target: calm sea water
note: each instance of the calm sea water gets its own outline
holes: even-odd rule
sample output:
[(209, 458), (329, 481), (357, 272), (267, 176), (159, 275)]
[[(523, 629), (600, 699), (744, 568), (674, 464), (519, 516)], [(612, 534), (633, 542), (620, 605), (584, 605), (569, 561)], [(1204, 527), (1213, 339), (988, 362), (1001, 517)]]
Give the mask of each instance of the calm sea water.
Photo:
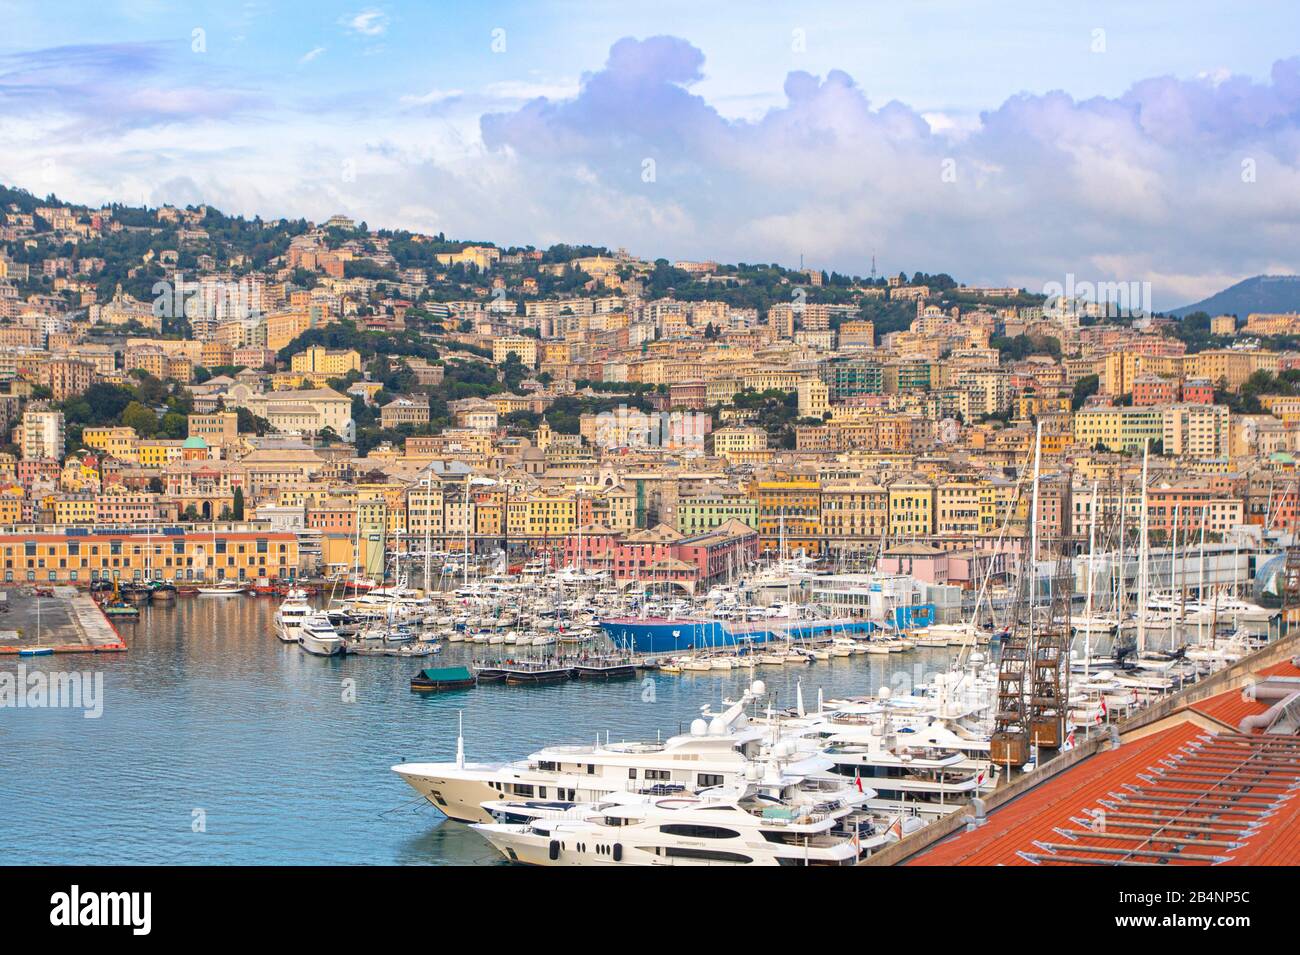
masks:
[[(520, 758), (548, 743), (648, 738), (680, 732), (704, 704), (739, 694), (750, 677), (739, 672), (659, 676), (606, 684), (571, 683), (537, 688), (487, 686), (460, 693), (426, 696), (410, 693), (409, 679), (422, 662), (381, 657), (315, 658), (277, 640), (273, 631), (274, 598), (192, 598), (143, 609), (139, 622), (120, 626), (131, 651), (125, 654), (24, 658), (27, 669), (103, 672), (103, 717), (86, 720), (78, 709), (0, 709), (0, 864), (495, 864), (500, 860), (471, 829), (446, 819), (421, 800), (388, 768), (399, 761), (454, 758), (458, 711), (463, 711), (467, 757), (485, 761)], [(954, 651), (938, 649), (885, 656), (865, 655), (802, 667), (760, 668), (758, 673), (778, 695), (778, 705), (793, 704), (798, 679), (810, 707), (820, 686), (830, 695), (860, 694), (944, 667)], [(450, 643), (429, 665), (469, 662), (470, 646)], [(8, 657), (0, 667), (14, 670), (20, 661)]]

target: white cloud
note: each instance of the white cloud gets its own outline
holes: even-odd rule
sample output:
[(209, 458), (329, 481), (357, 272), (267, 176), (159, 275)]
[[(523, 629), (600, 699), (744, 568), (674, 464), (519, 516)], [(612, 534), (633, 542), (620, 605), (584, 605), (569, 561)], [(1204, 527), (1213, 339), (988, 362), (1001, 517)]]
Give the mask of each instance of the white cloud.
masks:
[(580, 87), (577, 79), (552, 82), (520, 81), (500, 81), (483, 86), (483, 93), (490, 98), (505, 100), (530, 100), (541, 97), (552, 99), (568, 99), (577, 95)]
[(388, 15), (377, 9), (367, 9), (343, 20), (343, 25), (352, 32), (365, 36), (372, 37), (383, 35), (387, 30), (389, 23)]
[[(684, 41), (658, 37), (655, 42), (621, 41), (605, 66), (576, 79), (539, 75), (458, 89), (448, 85), (406, 95), (331, 97), (308, 105), (243, 89), (164, 81), (153, 51), (134, 47), (54, 52), (28, 57), (0, 79), (0, 181), (81, 201), (207, 201), (231, 213), (320, 218), (341, 210), (380, 225), (509, 243), (596, 242), (655, 257), (796, 262), (863, 275), (874, 251), (881, 272), (945, 271), (966, 282), (1037, 287), (1070, 273), (1089, 281), (1150, 281), (1158, 308), (1184, 304), (1251, 274), (1287, 272), (1286, 251), (1300, 247), (1300, 60), (1279, 61), (1266, 82), (1235, 76), (1140, 81), (1120, 97), (1077, 100), (1062, 92), (1016, 95), (980, 114), (942, 108), (924, 114), (899, 101), (877, 104), (845, 73), (789, 73), (778, 105), (739, 118), (697, 92), (704, 56)], [(641, 178), (644, 159), (655, 159), (655, 182)], [(1254, 159), (1255, 179), (1243, 181), (1242, 158)], [(950, 158), (956, 179), (940, 176)], [(54, 159), (55, 182), (42, 179)]]
[(459, 89), (444, 90), (438, 89), (433, 89), (425, 93), (417, 95), (413, 94), (400, 97), (400, 102), (410, 105), (431, 105), (463, 96), (463, 91)]
[(325, 47), (317, 46), (306, 53), (297, 60), (301, 66), (311, 62), (327, 51)]

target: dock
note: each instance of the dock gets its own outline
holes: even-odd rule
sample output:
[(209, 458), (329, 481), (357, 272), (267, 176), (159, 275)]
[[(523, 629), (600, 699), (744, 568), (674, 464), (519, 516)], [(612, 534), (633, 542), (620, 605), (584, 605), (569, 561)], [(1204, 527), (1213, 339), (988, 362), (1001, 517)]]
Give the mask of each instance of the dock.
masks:
[(0, 614), (0, 655), (37, 655), (77, 653), (124, 652), (127, 648), (119, 632), (88, 593), (71, 586), (60, 585), (52, 588), (52, 596), (37, 596), (33, 587), (11, 587), (0, 591), (0, 603), (9, 608)]

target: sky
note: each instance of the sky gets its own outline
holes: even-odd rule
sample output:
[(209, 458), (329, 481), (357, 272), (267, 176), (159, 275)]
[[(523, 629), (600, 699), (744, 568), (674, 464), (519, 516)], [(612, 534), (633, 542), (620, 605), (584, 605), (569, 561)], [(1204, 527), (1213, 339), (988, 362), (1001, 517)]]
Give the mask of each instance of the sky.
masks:
[(941, 270), (968, 284), (1016, 285), (1039, 292), (1048, 282), (1148, 282), (1157, 309), (1187, 304), (1251, 274), (1295, 274), (1300, 243), (1300, 3), (1259, 0), (1248, 4), (935, 0), (786, 3), (414, 2), (59, 2), (0, 1), (0, 182), (78, 202), (208, 203), (230, 213), (319, 220), (344, 212), (377, 227), (403, 228), (507, 245), (600, 244), (650, 258), (775, 262), (853, 273)]

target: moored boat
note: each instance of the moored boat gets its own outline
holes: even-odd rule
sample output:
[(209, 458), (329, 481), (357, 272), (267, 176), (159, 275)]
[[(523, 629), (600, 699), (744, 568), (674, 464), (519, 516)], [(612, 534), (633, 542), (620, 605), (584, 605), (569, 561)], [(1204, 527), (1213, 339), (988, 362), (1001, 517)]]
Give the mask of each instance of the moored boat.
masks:
[(415, 692), (439, 692), (470, 688), (477, 686), (478, 678), (466, 666), (453, 666), (452, 667), (424, 668), (411, 680), (411, 690)]
[(247, 590), (246, 585), (232, 580), (226, 580), (213, 585), (201, 585), (196, 589), (199, 596), (234, 596), (244, 594)]
[(299, 628), (298, 637), (299, 646), (307, 653), (318, 656), (337, 656), (346, 653), (346, 643), (325, 614), (313, 614), (303, 620)]

